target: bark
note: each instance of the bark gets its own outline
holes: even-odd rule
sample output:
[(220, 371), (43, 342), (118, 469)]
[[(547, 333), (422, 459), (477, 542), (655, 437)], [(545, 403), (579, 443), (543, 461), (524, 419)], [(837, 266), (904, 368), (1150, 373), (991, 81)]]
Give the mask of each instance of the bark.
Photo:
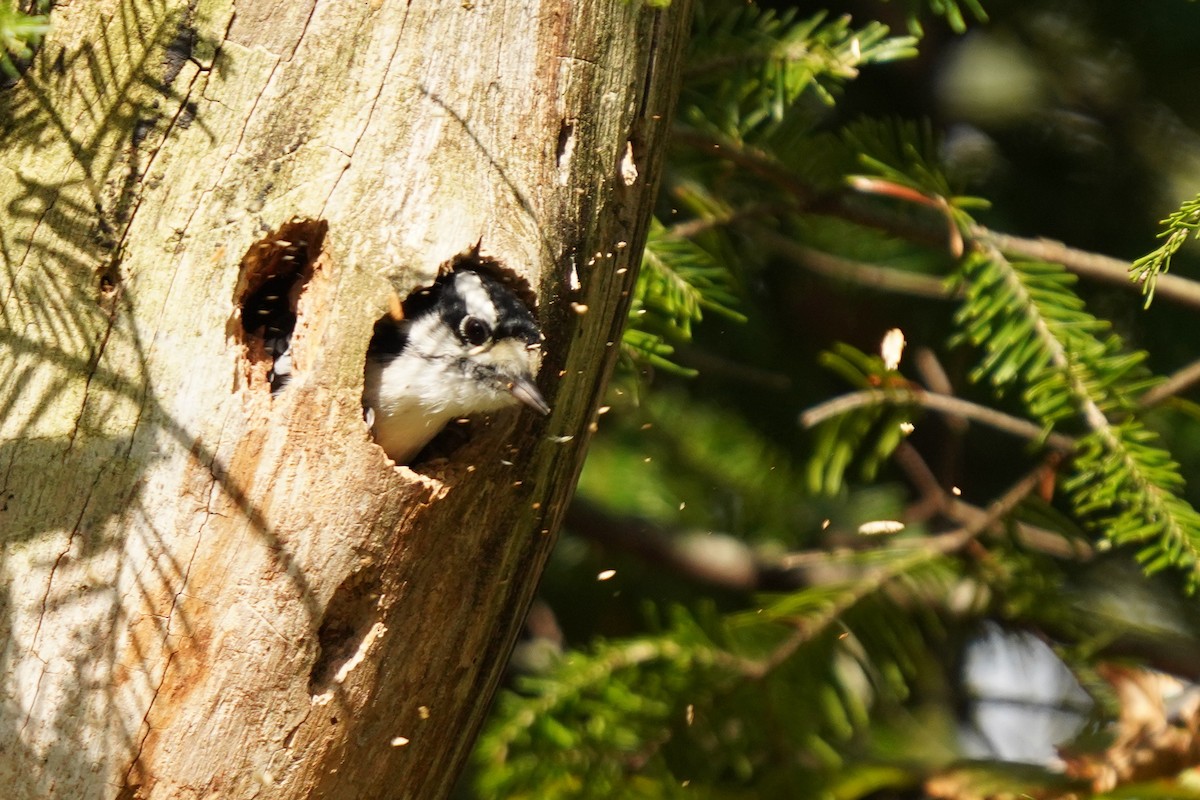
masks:
[[(449, 792), (485, 714), (575, 482), (600, 394), (609, 373), (644, 237), (688, 16), (686, 1), (660, 11), (620, 0), (242, 2), (99, 0), (57, 5), (52, 33), (22, 83), (0, 93), (0, 768), (6, 798), (439, 797)], [(471, 250), (528, 286), (547, 337), (540, 384), (555, 410), (547, 420), (517, 411), (475, 421), (447, 459), (394, 469), (370, 439), (360, 408), (366, 345), (392, 285), (404, 292), (431, 282), (438, 269)], [(273, 399), (262, 344), (243, 324), (244, 305), (269, 273), (299, 266), (295, 384)]]

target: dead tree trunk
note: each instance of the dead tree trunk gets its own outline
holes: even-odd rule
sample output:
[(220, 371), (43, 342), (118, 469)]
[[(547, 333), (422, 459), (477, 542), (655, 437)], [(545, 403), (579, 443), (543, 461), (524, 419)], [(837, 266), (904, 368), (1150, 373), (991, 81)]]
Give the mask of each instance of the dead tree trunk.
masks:
[[(52, 32), (21, 84), (0, 91), (0, 781), (5, 798), (438, 797), (447, 794), (481, 723), (576, 480), (598, 397), (610, 371), (644, 235), (689, 12), (685, 0), (662, 10), (620, 0), (272, 2), (95, 0), (56, 7)], [(390, 467), (363, 424), (361, 399), (365, 350), (392, 283), (403, 292), (430, 282), (439, 268), (475, 248), (499, 270), (525, 282), (548, 339), (539, 383), (555, 410), (545, 421), (516, 411), (477, 421), (449, 459), (408, 469)], [(266, 273), (296, 274), (295, 386), (273, 399), (261, 340), (242, 322), (246, 301)]]

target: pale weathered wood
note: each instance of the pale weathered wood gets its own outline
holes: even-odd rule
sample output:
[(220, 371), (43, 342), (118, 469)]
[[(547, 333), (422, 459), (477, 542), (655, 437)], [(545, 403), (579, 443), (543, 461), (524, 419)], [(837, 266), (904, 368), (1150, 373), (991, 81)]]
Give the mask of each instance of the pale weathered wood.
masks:
[[(24, 83), (0, 93), (0, 755), (0, 795), (6, 798), (437, 797), (446, 794), (482, 720), (575, 481), (598, 396), (609, 372), (646, 224), (688, 11), (686, 1), (661, 11), (618, 0), (237, 2), (90, 1), (58, 4), (51, 35)], [(397, 470), (371, 441), (361, 416), (362, 366), (373, 322), (383, 313), (389, 281), (404, 291), (429, 282), (441, 264), (475, 245), (534, 288), (548, 341), (540, 383), (555, 409), (547, 421), (512, 412), (473, 426), (470, 440), (446, 462)], [(237, 306), (243, 257), (293, 218), (327, 225), (320, 257), (300, 303), (296, 385), (274, 400), (246, 350)]]

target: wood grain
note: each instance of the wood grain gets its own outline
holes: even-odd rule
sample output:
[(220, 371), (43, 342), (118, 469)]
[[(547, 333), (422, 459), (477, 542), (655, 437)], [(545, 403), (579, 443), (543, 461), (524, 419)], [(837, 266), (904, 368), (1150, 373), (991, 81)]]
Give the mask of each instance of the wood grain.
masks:
[[(425, 798), (446, 796), (482, 722), (577, 478), (595, 409), (612, 367), (652, 201), (688, 18), (687, 1), (661, 11), (619, 0), (268, 2), (97, 0), (56, 5), (53, 31), (22, 84), (0, 93), (0, 676), (0, 775), (6, 798)], [(386, 310), (388, 292), (426, 285), (447, 261), (475, 246), (532, 288), (547, 340), (540, 384), (555, 410), (546, 420), (516, 411), (473, 422), (468, 439), (444, 462), (395, 469), (371, 441), (361, 415), (362, 369), (372, 325)], [(295, 219), (328, 226), (298, 309), (295, 384), (276, 399), (266, 390), (239, 320), (243, 257)]]

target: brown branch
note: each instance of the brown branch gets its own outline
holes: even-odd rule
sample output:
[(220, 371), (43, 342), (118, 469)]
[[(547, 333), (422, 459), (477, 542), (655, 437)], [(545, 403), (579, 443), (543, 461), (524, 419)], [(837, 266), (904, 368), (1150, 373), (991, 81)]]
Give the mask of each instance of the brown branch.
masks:
[[(612, 514), (582, 499), (577, 495), (570, 505), (565, 522), (566, 527), (576, 534), (606, 546), (632, 553), (650, 563), (659, 565), (684, 578), (727, 589), (747, 592), (764, 589), (759, 563), (749, 547), (733, 537), (714, 533), (688, 533), (671, 530), (642, 518)], [(715, 546), (704, 548), (705, 538)]]
[(986, 510), (968, 515), (972, 518), (959, 529), (927, 538), (926, 545), (937, 552), (948, 554), (958, 551), (1009, 514), (1040, 485), (1049, 466), (1045, 464), (1039, 464), (988, 506)]
[(918, 493), (918, 500), (906, 511), (905, 520), (914, 522), (927, 520), (943, 512), (947, 506), (949, 496), (925, 460), (911, 443), (904, 441), (899, 444), (893, 452), (891, 458), (902, 470)]
[(1168, 399), (1182, 393), (1200, 381), (1200, 360), (1197, 360), (1176, 371), (1163, 383), (1150, 389), (1140, 398), (1139, 403), (1142, 407), (1149, 408), (1158, 405)]
[(945, 281), (940, 277), (884, 267), (834, 255), (803, 245), (792, 239), (756, 225), (753, 233), (754, 237), (779, 254), (793, 261), (811, 272), (834, 279), (850, 282), (868, 288), (933, 299), (950, 300), (956, 298), (947, 288)]
[(908, 389), (882, 390), (864, 390), (842, 395), (809, 408), (800, 415), (800, 424), (807, 429), (827, 420), (858, 408), (884, 404), (897, 406), (914, 405), (945, 415), (970, 420), (1031, 441), (1043, 441), (1053, 449), (1066, 453), (1074, 452), (1075, 444), (1072, 438), (1059, 433), (1049, 432), (1035, 423), (956, 397), (929, 392), (912, 387)]
[[(1119, 259), (1070, 247), (1060, 242), (1042, 238), (1033, 239), (1014, 236), (990, 230), (976, 225), (971, 231), (972, 238), (988, 244), (1008, 255), (1061, 264), (1072, 273), (1098, 281), (1141, 291), (1141, 285), (1130, 279), (1130, 263)], [(1155, 294), (1176, 303), (1200, 309), (1200, 283), (1170, 274), (1160, 274), (1157, 279)]]
[(664, 233), (666, 238), (675, 239), (689, 239), (713, 229), (731, 225), (748, 218), (760, 218), (765, 214), (778, 210), (776, 205), (764, 203), (758, 203), (740, 209), (730, 210), (720, 214), (692, 219), (674, 224), (667, 228)]
[[(987, 512), (983, 509), (965, 501), (943, 488), (922, 456), (909, 442), (902, 442), (892, 454), (892, 459), (904, 472), (919, 494), (919, 499), (907, 510), (904, 519), (912, 522), (923, 521), (938, 514), (961, 525), (971, 525), (983, 519)], [(1088, 560), (1095, 554), (1090, 545), (1053, 530), (1014, 520), (1013, 531), (1017, 541), (1027, 548), (1061, 559)]]
[[(747, 660), (740, 665), (740, 671), (749, 678), (758, 679), (765, 677), (794, 654), (797, 649), (810, 640), (866, 595), (878, 590), (911, 565), (904, 563), (875, 569), (860, 576), (858, 584), (837, 601), (830, 604), (819, 617), (807, 619), (765, 658), (757, 661)], [(903, 540), (888, 547), (895, 549), (917, 549), (931, 556), (951, 554), (962, 549), (1009, 514), (1031, 493), (1038, 487), (1048, 466), (1041, 464), (1016, 483), (988, 507), (986, 511), (960, 529), (922, 539), (915, 548), (913, 540)]]
[(806, 207), (814, 202), (818, 194), (809, 184), (799, 179), (781, 163), (762, 152), (740, 143), (720, 140), (691, 128), (677, 125), (672, 131), (671, 142), (674, 146), (681, 144), (728, 161), (787, 191), (795, 201)]
[[(931, 221), (924, 225), (910, 215), (901, 215), (876, 206), (864, 208), (850, 193), (820, 193), (766, 153), (733, 142), (722, 141), (688, 128), (676, 128), (672, 141), (696, 148), (732, 162), (786, 191), (795, 204), (795, 213), (821, 214), (841, 218), (915, 243), (955, 250), (954, 242), (946, 236), (942, 226)], [(891, 269), (844, 258), (813, 249), (760, 227), (755, 234), (779, 253), (815, 272), (873, 288), (929, 298), (946, 298), (950, 296), (940, 279)], [(1069, 272), (1100, 282), (1140, 291), (1141, 285), (1130, 279), (1129, 262), (1073, 247), (1050, 239), (1019, 237), (974, 224), (968, 232), (974, 241), (998, 254), (1062, 264)], [(1164, 273), (1156, 278), (1156, 295), (1178, 304), (1200, 309), (1200, 282)], [(1200, 381), (1200, 363), (1183, 369), (1166, 383), (1146, 393), (1142, 406), (1154, 405)], [(732, 215), (731, 222), (743, 215)]]
[(699, 347), (685, 345), (677, 348), (673, 358), (683, 366), (697, 369), (708, 377), (716, 378), (730, 381), (745, 387), (753, 386), (776, 392), (789, 391), (792, 387), (792, 381), (786, 374), (753, 366), (714, 354)]
[(949, 396), (954, 395), (954, 389), (949, 377), (934, 351), (928, 347), (922, 346), (916, 348), (913, 354), (913, 362), (923, 382), (932, 392)]
[[(686, 145), (732, 162), (786, 191), (795, 203), (797, 212), (833, 216), (884, 232), (910, 242), (941, 248), (951, 255), (955, 249), (953, 238), (946, 235), (944, 214), (928, 213), (928, 221), (887, 210), (877, 203), (868, 207), (855, 201), (853, 193), (821, 193), (767, 154), (731, 141), (721, 141), (692, 129), (678, 128), (673, 132), (673, 143)], [(970, 238), (982, 245), (1016, 257), (1062, 264), (1070, 272), (1090, 279), (1140, 292), (1142, 286), (1130, 279), (1130, 262), (1072, 247), (1049, 239), (1018, 237), (975, 225), (967, 232)], [(1200, 308), (1200, 283), (1172, 274), (1160, 274), (1157, 278), (1155, 293), (1166, 300), (1193, 308)]]
[[(1026, 548), (1063, 560), (1087, 561), (1094, 557), (1095, 549), (1086, 542), (1049, 529), (1023, 522), (1016, 521), (1012, 528), (1017, 541)], [(986, 511), (980, 507), (957, 498), (951, 498), (944, 512), (948, 518), (964, 523), (979, 519)]]

